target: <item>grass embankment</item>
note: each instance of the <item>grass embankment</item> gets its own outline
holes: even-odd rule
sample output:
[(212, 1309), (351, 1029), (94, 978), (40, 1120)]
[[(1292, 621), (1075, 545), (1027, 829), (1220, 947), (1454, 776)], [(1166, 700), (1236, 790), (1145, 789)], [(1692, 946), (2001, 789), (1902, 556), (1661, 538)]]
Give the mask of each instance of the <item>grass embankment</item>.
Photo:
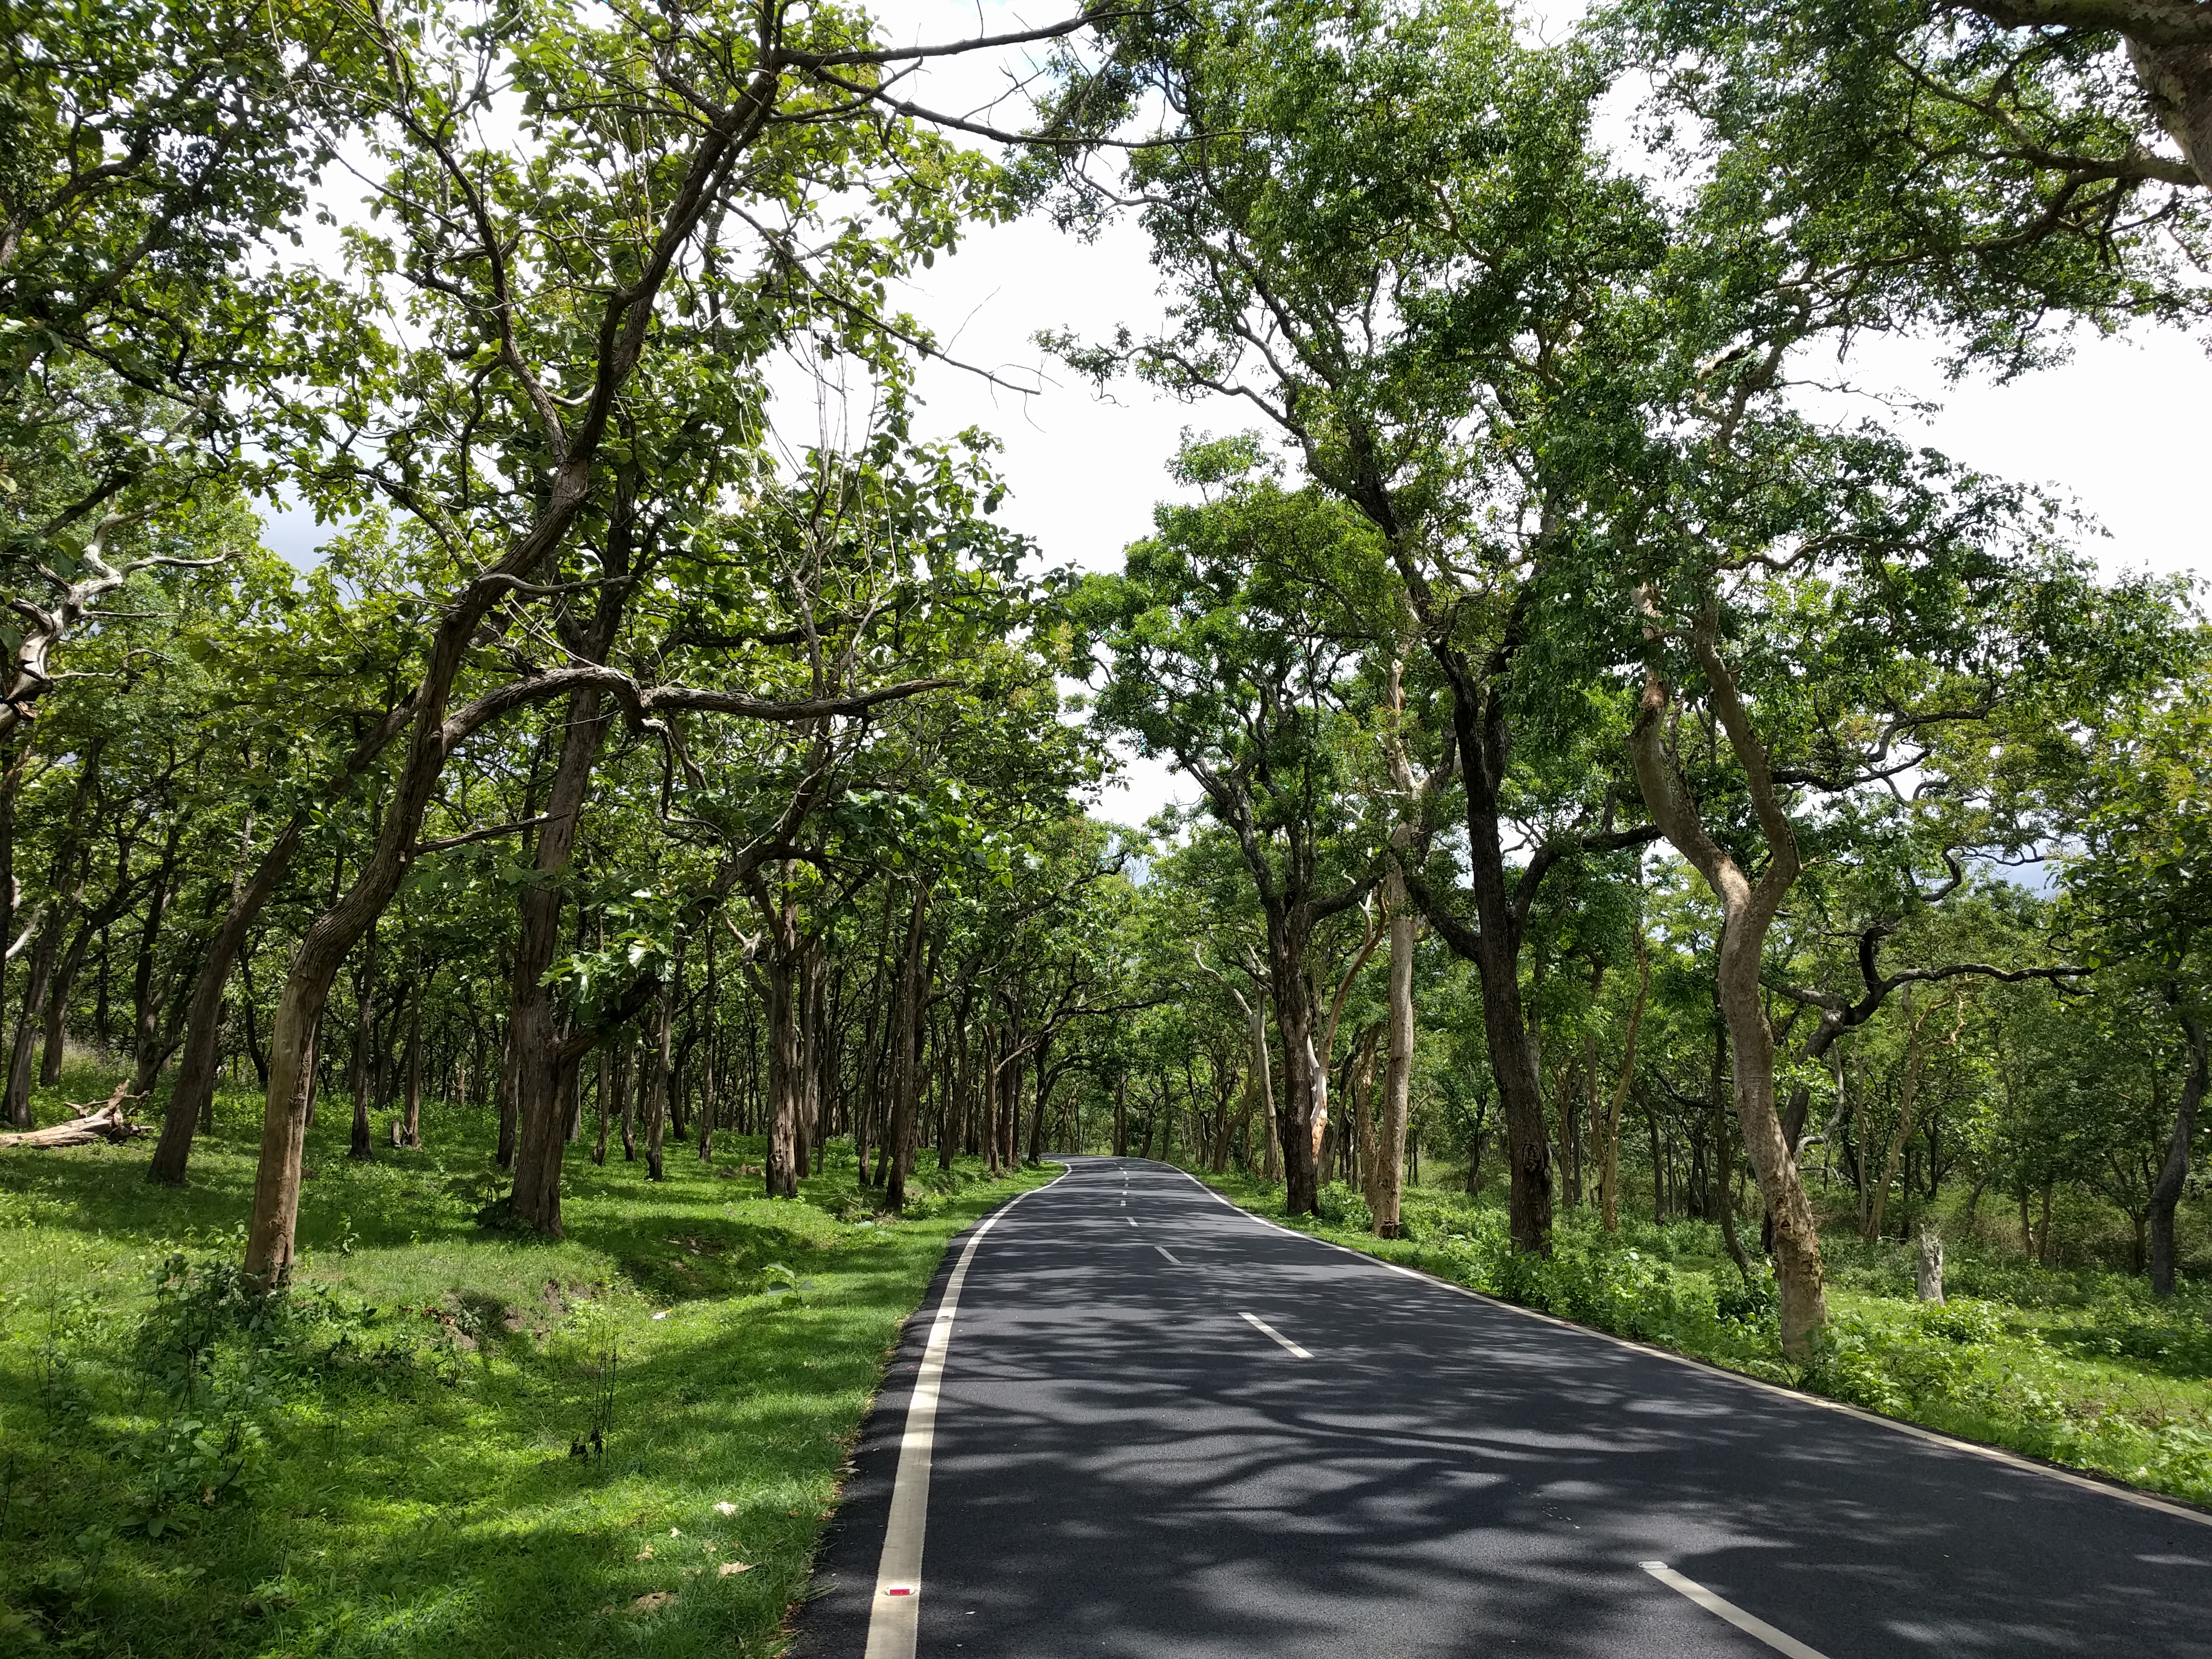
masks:
[[(325, 1110), (309, 1139), (298, 1286), (280, 1310), (254, 1314), (230, 1279), (253, 1171), (249, 1102), (226, 1097), (182, 1194), (144, 1183), (148, 1145), (0, 1155), (0, 1651), (80, 1652), (118, 1659), (639, 1655), (769, 1654), (805, 1577), (846, 1455), (895, 1336), (954, 1232), (1044, 1171), (987, 1184), (971, 1159), (899, 1222), (872, 1218), (847, 1150), (794, 1205), (759, 1197), (759, 1145), (724, 1137), (713, 1168), (673, 1147), (663, 1184), (615, 1154), (604, 1170), (572, 1148), (562, 1242), (484, 1231), (473, 1218), (493, 1189), (488, 1114), (427, 1110), (425, 1149), (348, 1161), (344, 1111)], [(90, 1098), (106, 1092), (97, 1076), (70, 1076), (48, 1101)]]
[(1404, 1208), (1409, 1237), (1390, 1242), (1373, 1237), (1364, 1201), (1340, 1185), (1323, 1194), (1323, 1218), (1286, 1218), (1279, 1187), (1202, 1171), (1199, 1176), (1246, 1208), (1304, 1231), (1568, 1320), (1966, 1437), (2103, 1474), (2197, 1503), (2212, 1504), (2212, 1301), (2196, 1285), (2161, 1303), (2141, 1279), (2091, 1269), (2045, 1269), (2015, 1257), (1954, 1246), (1948, 1266), (1946, 1304), (1922, 1304), (1914, 1297), (1911, 1249), (1826, 1238), (1832, 1321), (1827, 1345), (1812, 1366), (1793, 1366), (1781, 1357), (1771, 1282), (1747, 1286), (1725, 1255), (1717, 1226), (1684, 1219), (1662, 1226), (1625, 1218), (1618, 1234), (1606, 1235), (1589, 1209), (1561, 1212), (1549, 1261), (1513, 1253), (1501, 1207), (1433, 1189), (1409, 1190)]

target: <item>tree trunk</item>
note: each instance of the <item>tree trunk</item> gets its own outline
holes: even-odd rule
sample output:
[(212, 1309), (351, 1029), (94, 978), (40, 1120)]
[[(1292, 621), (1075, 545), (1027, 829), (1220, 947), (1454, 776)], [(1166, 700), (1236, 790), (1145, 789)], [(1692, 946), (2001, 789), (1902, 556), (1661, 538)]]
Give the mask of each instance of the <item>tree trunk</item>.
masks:
[(410, 1007), (404, 1066), (405, 1094), (400, 1143), (404, 1147), (419, 1149), (422, 1144), (420, 1121), (422, 1091), (422, 1061), (421, 1036), (421, 990), (419, 987), (409, 999)]
[[(561, 917), (575, 840), (607, 725), (598, 692), (586, 689), (569, 698), (560, 754), (534, 850), (532, 880), (524, 884), (518, 897), (519, 928), (511, 980), (509, 1028), (514, 1051), (514, 1182), (509, 1202), (516, 1218), (548, 1237), (562, 1236), (561, 1187), (566, 1136), (561, 1108), (566, 1082), (583, 1056), (563, 1060), (552, 988), (544, 982), (559, 945)], [(601, 610), (614, 608), (617, 590), (610, 590)]]
[(820, 1121), (824, 1102), (822, 1073), (826, 1049), (826, 950), (821, 939), (809, 939), (800, 946), (797, 987), (799, 1004), (799, 1087), (794, 1127), (794, 1167), (796, 1177), (805, 1179), (811, 1170), (823, 1132)]
[(2188, 1068), (2172, 1130), (2150, 1200), (2151, 1270), (2153, 1293), (2164, 1297), (2174, 1293), (2178, 1264), (2175, 1215), (2191, 1164), (2195, 1125), (2207, 1085), (2208, 1061), (2206, 1030), (2202, 1021), (2179, 1006), (2178, 995), (2169, 991), (2185, 1039)]
[(1706, 1218), (1718, 1224), (1726, 1252), (1747, 1285), (1752, 1282), (1754, 1274), (1737, 1234), (1732, 1159), (1732, 1136), (1729, 1133), (1728, 1110), (1731, 1090), (1727, 1024), (1717, 1021), (1715, 1048), (1710, 1085), (1713, 1159), (1706, 1199)]
[(2130, 38), (2127, 42), (2130, 57), (2149, 107), (2176, 143), (2203, 185), (2212, 189), (2212, 49), (2202, 44), (2151, 47)]
[(1301, 911), (1282, 904), (1270, 906), (1267, 922), (1269, 985), (1285, 1045), (1285, 1096), (1280, 1127), (1287, 1215), (1316, 1213), (1318, 1188), (1325, 1176), (1320, 1166), (1322, 1138), (1328, 1125), (1328, 1084), (1326, 1061), (1316, 1046), (1316, 1011), (1305, 968), (1310, 942)]
[(148, 896), (133, 978), (133, 1093), (143, 1097), (150, 1094), (167, 1052), (161, 1029), (162, 998), (155, 981), (161, 932), (174, 891), (179, 854), (185, 826), (181, 815), (171, 826)]
[[(238, 963), (241, 990), (239, 1004), (246, 1054), (255, 1071), (258, 1086), (265, 1090), (268, 1079), (268, 1054), (258, 1035), (256, 1015), (257, 1000), (252, 977), (252, 949), (250, 942), (240, 950)], [(204, 1109), (203, 1118), (211, 1121), (211, 1115)]]
[[(952, 1036), (954, 1073), (953, 1088), (946, 1107), (947, 1116), (938, 1152), (940, 1172), (952, 1169), (956, 1143), (967, 1134), (966, 1121), (972, 1116), (973, 1051), (968, 1028), (968, 1004), (964, 990), (955, 1011)], [(1125, 1115), (1122, 1104), (1117, 1099), (1115, 1141), (1115, 1157), (1124, 1155), (1126, 1149)]]
[(610, 1051), (603, 1046), (599, 1052), (597, 1084), (596, 1087), (597, 1133), (591, 1157), (594, 1165), (604, 1166), (606, 1156), (613, 1064)]
[(1034, 1166), (1042, 1161), (1042, 1132), (1048, 1094), (1047, 1062), (1050, 1039), (1042, 1039), (1037, 1045), (1033, 1060), (1036, 1079), (1025, 1162)]
[[(71, 913), (81, 902), (88, 872), (78, 861), (88, 800), (96, 788), (104, 739), (95, 738), (81, 763), (71, 794), (69, 817), (52, 860), (46, 906), (33, 943), (24, 1000), (10, 1053), (3, 1105), (8, 1122), (26, 1129), (32, 1122), (29, 1098), (33, 1066), (33, 1036), (59, 961)], [(129, 848), (127, 842), (119, 857), (112, 914), (118, 914), (133, 885), (129, 872)], [(9, 783), (11, 866), (15, 782)], [(20, 763), (9, 774), (11, 780), (20, 777)], [(0, 948), (13, 941), (0, 939)]]
[(771, 929), (760, 987), (764, 1007), (768, 1056), (769, 1121), (763, 1169), (766, 1195), (770, 1198), (796, 1199), (799, 1176), (797, 1120), (802, 1060), (798, 1018), (795, 953), (779, 945)]
[(1862, 1242), (1873, 1243), (1881, 1237), (1887, 1192), (1897, 1178), (1905, 1148), (1916, 1124), (1919, 1091), (1928, 1052), (1924, 1025), (1936, 1010), (1925, 1007), (1915, 1014), (1911, 1006), (1911, 988), (1907, 988), (1905, 1006), (1908, 1019), (1908, 1037), (1905, 1067), (1899, 1082), (1899, 1115), (1868, 1205), (1862, 1231)]
[(371, 1058), (375, 1033), (374, 1003), (378, 942), (376, 930), (371, 928), (364, 943), (356, 987), (357, 1005), (355, 1035), (349, 1064), (349, 1088), (352, 1102), (352, 1120), (349, 1157), (364, 1160), (374, 1158), (369, 1127)]
[(90, 926), (80, 926), (53, 972), (45, 1000), (37, 1080), (41, 1087), (52, 1087), (59, 1082), (66, 1054), (68, 1008), (75, 981), (95, 933)]
[[(296, 817), (287, 824), (244, 884), (234, 883), (230, 904), (209, 947), (191, 997), (178, 1075), (147, 1177), (152, 1182), (175, 1186), (185, 1184), (194, 1125), (210, 1115), (217, 1065), (224, 989), (245, 947), (250, 927), (286, 877), (302, 836), (303, 820)], [(265, 1084), (265, 1066), (252, 1036), (250, 988), (245, 1006), (247, 1049)]]
[(1388, 1026), (1387, 1020), (1370, 1026), (1360, 1035), (1347, 1075), (1350, 1097), (1346, 1153), (1353, 1168), (1348, 1171), (1349, 1179), (1356, 1184), (1372, 1216), (1379, 1194), (1376, 1179), (1378, 1121), (1374, 1088), (1377, 1059)]
[(1945, 1300), (1943, 1284), (1944, 1257), (1942, 1238), (1931, 1224), (1919, 1231), (1916, 1264), (1916, 1285), (1917, 1299), (1924, 1303), (1942, 1304)]
[(683, 972), (683, 945), (678, 941), (673, 977), (662, 987), (656, 1010), (653, 1040), (646, 1140), (648, 1179), (655, 1182), (665, 1179), (664, 1140), (669, 1102), (674, 1018)]
[[(1636, 953), (1639, 974), (1638, 986), (1626, 1032), (1622, 1061), (1607, 1107), (1603, 1131), (1602, 1161), (1600, 1172), (1601, 1224), (1606, 1233), (1618, 1232), (1619, 1164), (1621, 1116), (1633, 1079), (1637, 1044), (1650, 987), (1650, 959), (1639, 921), (1636, 942)], [(1656, 1133), (1654, 1138), (1654, 1181), (1658, 1182)]]
[(637, 1155), (636, 1120), (638, 1102), (644, 1085), (640, 1075), (641, 1044), (634, 1033), (629, 1035), (616, 1065), (617, 1097), (620, 1109), (621, 1143), (625, 1162), (635, 1162)]
[(1389, 1053), (1384, 1078), (1376, 1169), (1371, 1181), (1375, 1235), (1393, 1239), (1401, 1234), (1405, 1153), (1416, 1031), (1413, 992), (1413, 960), (1416, 945), (1416, 919), (1395, 853), (1386, 875), (1385, 901), (1389, 915)]
[[(1482, 990), (1484, 1023), (1491, 1064), (1506, 1131), (1510, 1237), (1517, 1249), (1542, 1256), (1550, 1254), (1554, 1175), (1519, 970), (1525, 922), (1509, 890), (1498, 805), (1504, 752), (1504, 714), (1500, 693), (1463, 692), (1455, 682), (1453, 714), (1465, 771), (1465, 822), (1468, 835), (1470, 885), (1478, 925), (1471, 954)], [(1462, 941), (1446, 933), (1456, 951)]]
[(18, 1129), (28, 1129), (33, 1121), (30, 1103), (35, 1023), (60, 952), (62, 931), (66, 923), (62, 906), (57, 902), (41, 921), (32, 947), (25, 994), (12, 1044), (6, 1087), (6, 1117)]
[(706, 1025), (698, 1119), (697, 1157), (702, 1163), (711, 1163), (713, 1135), (717, 1127), (718, 1082), (714, 1061), (715, 1034), (718, 1030), (719, 982), (715, 935), (710, 927), (706, 935), (707, 978), (704, 996), (704, 1016)]
[(905, 1177), (920, 1079), (921, 1021), (925, 988), (922, 981), (927, 935), (926, 924), (929, 892), (926, 884), (916, 883), (896, 989), (896, 1016), (893, 1023), (894, 1045), (889, 1076), (890, 1109), (884, 1145), (889, 1158), (886, 1187), (886, 1207), (895, 1214), (902, 1211), (905, 1195)]
[(1717, 968), (1717, 992), (1733, 1051), (1735, 1115), (1766, 1208), (1772, 1218), (1782, 1346), (1787, 1358), (1808, 1364), (1826, 1321), (1825, 1273), (1813, 1213), (1776, 1107), (1773, 1031), (1765, 1014), (1759, 974), (1769, 929), (1802, 866), (1794, 830), (1779, 804), (1767, 756), (1736, 693), (1734, 678), (1718, 654), (1717, 601), (1709, 601), (1698, 613), (1693, 641), (1716, 713), (1743, 772), (1768, 852), (1768, 865), (1754, 884), (1706, 830), (1693, 799), (1681, 787), (1663, 737), (1673, 692), (1656, 666), (1649, 668), (1628, 745), (1639, 787), (1655, 823), (1720, 899), (1724, 920)]
[(977, 1107), (981, 1153), (985, 1159), (987, 1176), (994, 1180), (999, 1173), (996, 1123), (999, 1079), (994, 1029), (987, 1024), (981, 1036)]

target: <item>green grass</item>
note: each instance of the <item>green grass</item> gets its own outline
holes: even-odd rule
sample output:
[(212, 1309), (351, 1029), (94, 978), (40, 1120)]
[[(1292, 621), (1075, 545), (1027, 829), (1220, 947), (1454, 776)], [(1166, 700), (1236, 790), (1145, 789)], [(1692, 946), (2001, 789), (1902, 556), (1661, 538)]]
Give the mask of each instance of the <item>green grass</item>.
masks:
[(2052, 1269), (1982, 1246), (1951, 1248), (1945, 1305), (1921, 1305), (1914, 1297), (1911, 1249), (1826, 1237), (1832, 1326), (1816, 1363), (1799, 1368), (1781, 1357), (1771, 1284), (1747, 1286), (1725, 1255), (1717, 1228), (1703, 1222), (1630, 1220), (1607, 1236), (1587, 1208), (1559, 1212), (1553, 1259), (1536, 1262), (1510, 1249), (1502, 1208), (1456, 1193), (1411, 1188), (1403, 1206), (1408, 1237), (1389, 1242), (1373, 1237), (1364, 1202), (1341, 1186), (1325, 1191), (1322, 1218), (1285, 1218), (1281, 1188), (1237, 1175), (1199, 1175), (1243, 1207), (1334, 1242), (1556, 1316), (1915, 1423), (2110, 1477), (2202, 1504), (2212, 1504), (2212, 1297), (2198, 1285), (2160, 1302), (2140, 1278), (2090, 1268)]
[[(848, 1152), (794, 1203), (770, 1203), (735, 1168), (759, 1163), (759, 1145), (723, 1137), (713, 1169), (675, 1148), (659, 1186), (616, 1153), (603, 1170), (572, 1147), (562, 1242), (483, 1231), (473, 1218), (492, 1188), (488, 1114), (447, 1108), (425, 1111), (426, 1148), (347, 1160), (343, 1112), (325, 1112), (310, 1138), (298, 1285), (283, 1314), (246, 1323), (228, 1277), (252, 1184), (252, 1101), (226, 1095), (182, 1194), (144, 1183), (148, 1144), (0, 1156), (0, 1650), (141, 1659), (504, 1656), (772, 1654), (805, 1577), (851, 1443), (896, 1334), (953, 1233), (1044, 1171), (987, 1184), (971, 1159), (896, 1223), (869, 1217)], [(67, 1077), (43, 1109), (105, 1093), (90, 1075)], [(571, 1455), (597, 1421), (605, 1427), (603, 1455)]]

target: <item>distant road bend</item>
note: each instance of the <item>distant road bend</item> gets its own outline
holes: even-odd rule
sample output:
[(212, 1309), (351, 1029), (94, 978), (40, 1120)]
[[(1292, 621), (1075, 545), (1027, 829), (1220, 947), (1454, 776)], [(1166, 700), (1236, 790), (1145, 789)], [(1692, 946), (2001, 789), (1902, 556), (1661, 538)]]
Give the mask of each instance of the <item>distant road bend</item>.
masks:
[(2193, 1512), (1834, 1410), (1508, 1309), (1256, 1220), (1164, 1164), (1079, 1157), (1060, 1181), (1024, 1196), (957, 1243), (901, 1346), (799, 1620), (798, 1652), (812, 1659), (996, 1659), (1524, 1656), (1563, 1659), (1893, 1659), (1893, 1656), (2212, 1656), (2212, 1522)]

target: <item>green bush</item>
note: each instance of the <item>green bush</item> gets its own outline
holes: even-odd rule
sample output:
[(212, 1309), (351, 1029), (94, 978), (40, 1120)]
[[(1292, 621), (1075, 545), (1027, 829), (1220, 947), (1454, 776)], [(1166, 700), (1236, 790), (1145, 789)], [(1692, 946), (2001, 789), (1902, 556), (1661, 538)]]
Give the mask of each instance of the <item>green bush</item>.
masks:
[(2006, 1333), (2005, 1322), (1998, 1310), (1986, 1304), (1966, 1298), (1955, 1298), (1945, 1303), (1923, 1303), (1915, 1307), (1913, 1322), (1922, 1333), (1958, 1343), (1986, 1343), (1999, 1340)]
[(1320, 1189), (1316, 1196), (1316, 1208), (1321, 1218), (1334, 1225), (1353, 1231), (1372, 1233), (1374, 1223), (1373, 1212), (1363, 1195), (1345, 1183), (1332, 1182)]
[(1907, 1404), (1886, 1361), (1878, 1333), (1856, 1316), (1832, 1315), (1812, 1364), (1806, 1370), (1802, 1380), (1808, 1389), (1842, 1401), (1888, 1414), (1900, 1413)]
[(1771, 1267), (1762, 1264), (1756, 1276), (1747, 1282), (1740, 1278), (1721, 1285), (1716, 1293), (1717, 1311), (1722, 1319), (1755, 1330), (1775, 1328), (1778, 1345), (1778, 1295)]

